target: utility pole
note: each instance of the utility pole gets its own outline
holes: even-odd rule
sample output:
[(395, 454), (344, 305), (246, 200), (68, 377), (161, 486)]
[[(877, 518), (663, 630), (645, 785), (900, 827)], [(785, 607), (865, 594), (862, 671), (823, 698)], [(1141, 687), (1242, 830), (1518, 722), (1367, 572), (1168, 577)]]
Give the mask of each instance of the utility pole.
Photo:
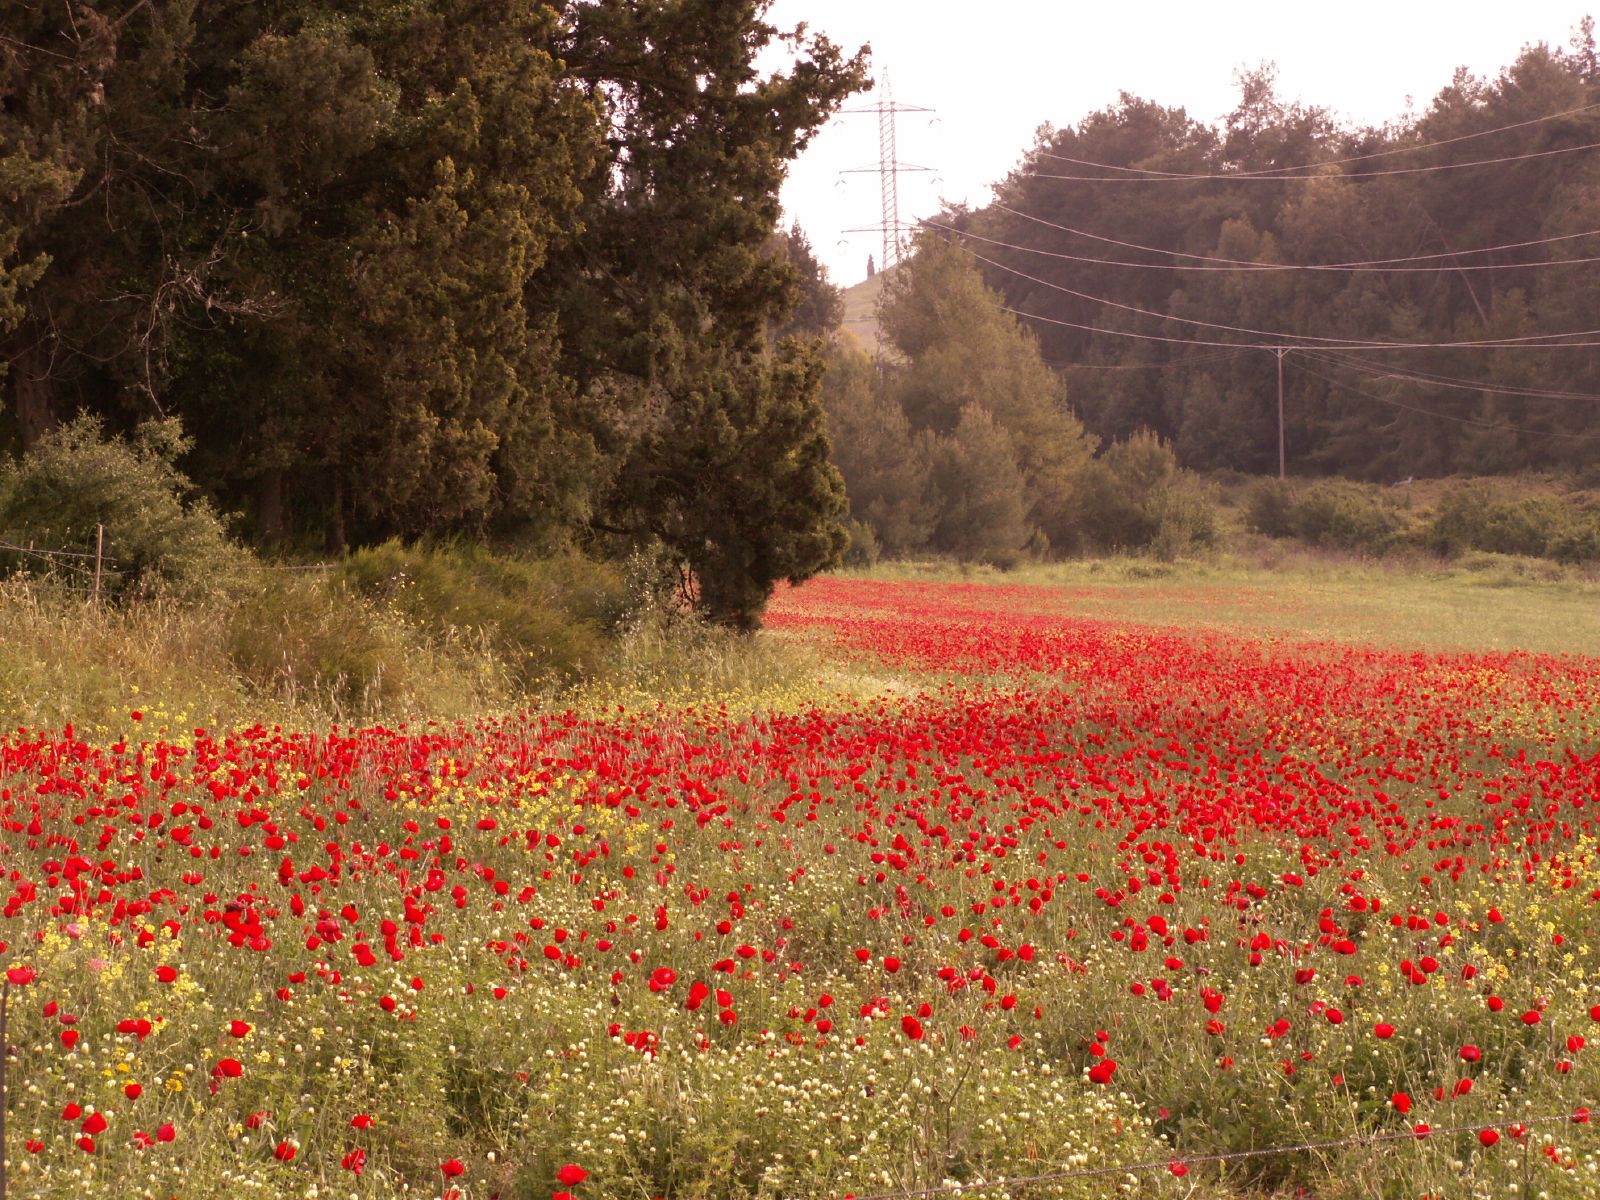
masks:
[(1279, 347), (1274, 350), (1277, 360), (1278, 406), (1278, 440), (1279, 480), (1285, 480), (1286, 473), (1284, 394), (1284, 358), (1287, 352), (1288, 347)]
[(930, 107), (897, 104), (893, 97), (889, 76), (886, 70), (878, 92), (878, 102), (873, 106), (844, 110), (849, 113), (875, 113), (879, 120), (879, 162), (874, 166), (845, 170), (840, 174), (877, 173), (880, 179), (881, 225), (876, 227), (858, 227), (844, 232), (882, 232), (882, 254), (877, 265), (880, 272), (899, 262), (900, 254), (900, 223), (898, 199), (898, 174), (910, 172), (929, 172), (932, 168), (898, 162), (897, 156), (896, 115), (905, 112), (934, 112)]

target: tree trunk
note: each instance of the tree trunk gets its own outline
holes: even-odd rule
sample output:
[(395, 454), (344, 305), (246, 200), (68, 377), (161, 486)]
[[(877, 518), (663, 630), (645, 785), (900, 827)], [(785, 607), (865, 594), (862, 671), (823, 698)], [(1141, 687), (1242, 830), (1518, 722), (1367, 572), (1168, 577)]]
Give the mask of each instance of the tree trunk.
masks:
[(285, 541), (287, 535), (284, 499), (284, 471), (280, 467), (264, 471), (257, 479), (257, 517), (259, 536), (263, 545), (268, 548), (278, 547)]
[[(24, 452), (30, 450), (43, 435), (56, 428), (58, 422), (54, 407), (54, 385), (48, 371), (48, 357), (36, 343), (12, 359), (7, 373), (11, 386), (12, 400)], [(23, 330), (24, 336), (32, 331)]]
[(325, 530), (325, 552), (329, 557), (341, 558), (345, 555), (347, 547), (344, 480), (341, 468), (335, 467), (332, 472), (332, 490), (329, 513)]

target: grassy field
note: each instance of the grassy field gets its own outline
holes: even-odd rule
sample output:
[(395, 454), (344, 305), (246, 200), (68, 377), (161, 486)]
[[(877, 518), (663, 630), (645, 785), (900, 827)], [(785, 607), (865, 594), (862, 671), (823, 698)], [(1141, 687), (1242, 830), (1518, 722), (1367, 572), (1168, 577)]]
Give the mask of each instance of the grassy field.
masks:
[(1438, 650), (1459, 649), (1600, 655), (1600, 578), (1542, 562), (1481, 556), (1462, 565), (1420, 564), (1415, 561), (1375, 564), (1323, 555), (1284, 553), (1272, 567), (1244, 562), (1163, 564), (1141, 559), (1108, 559), (1028, 566), (1008, 572), (938, 563), (889, 563), (845, 577), (1020, 584), (1041, 589), (1041, 605), (1085, 617), (1185, 628), (1213, 627), (1251, 634)]

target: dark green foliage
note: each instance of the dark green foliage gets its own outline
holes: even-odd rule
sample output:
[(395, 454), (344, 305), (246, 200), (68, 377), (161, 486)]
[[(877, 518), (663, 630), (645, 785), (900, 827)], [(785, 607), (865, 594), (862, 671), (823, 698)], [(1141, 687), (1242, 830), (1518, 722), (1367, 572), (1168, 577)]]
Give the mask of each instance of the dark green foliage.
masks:
[[(982, 407), (1006, 439), (1020, 479), (1024, 518), (1042, 537), (1033, 540), (1066, 548), (1076, 543), (1071, 500), (1072, 478), (1088, 464), (1094, 445), (1070, 409), (1060, 379), (1040, 358), (1037, 339), (1002, 308), (1000, 298), (986, 286), (971, 255), (947, 239), (930, 234), (919, 237), (914, 255), (887, 279), (879, 312), (882, 330), (905, 361), (887, 367), (884, 387), (914, 432), (942, 440), (953, 434), (970, 406)], [(1009, 530), (995, 544), (1010, 542)]]
[(939, 441), (933, 455), (933, 480), (939, 500), (939, 516), (931, 541), (933, 548), (963, 560), (989, 563), (1006, 569), (1021, 560), (1033, 532), (1027, 518), (1024, 498), (1024, 479), (1012, 451), (1012, 441), (985, 408), (975, 403), (962, 408), (952, 435)]
[(705, 616), (738, 629), (755, 629), (776, 581), (798, 582), (839, 563), (847, 538), (842, 522), (849, 511), (843, 485), (832, 463), (818, 394), (823, 365), (809, 348), (789, 339), (770, 357), (740, 358), (696, 371), (696, 386), (662, 405), (659, 417), (641, 437), (622, 476), (617, 506), (632, 528), (647, 531), (693, 576), (690, 590)]
[(1253, 531), (1273, 538), (1285, 538), (1293, 535), (1292, 515), (1295, 495), (1293, 487), (1286, 481), (1275, 479), (1259, 479), (1251, 486), (1246, 494), (1245, 507), (1246, 526)]
[[(232, 589), (247, 565), (248, 555), (228, 538), (221, 519), (208, 502), (195, 496), (192, 485), (175, 464), (187, 445), (175, 420), (142, 424), (131, 440), (106, 437), (100, 420), (85, 415), (42, 436), (27, 455), (15, 463), (0, 463), (0, 539), (20, 546), (75, 553), (85, 557), (56, 559), (54, 569), (70, 575), (72, 584), (86, 590), (93, 588), (94, 558), (103, 526), (101, 594), (109, 598), (161, 592), (189, 597)], [(40, 571), (42, 559), (0, 550), (0, 569)]]
[[(1536, 264), (1593, 255), (1591, 244), (1571, 236), (1600, 227), (1600, 178), (1593, 154), (1567, 152), (1600, 141), (1600, 82), (1593, 71), (1592, 24), (1566, 50), (1532, 44), (1498, 75), (1479, 79), (1462, 70), (1414, 114), (1382, 128), (1340, 128), (1323, 109), (1282, 101), (1269, 69), (1239, 75), (1240, 104), (1223, 122), (1207, 127), (1185, 113), (1127, 95), (1069, 129), (1043, 129), (1031, 154), (997, 188), (993, 206), (947, 218), (971, 234), (987, 282), (1011, 308), (1032, 314), (1045, 360), (1063, 366), (1076, 409), (1093, 435), (1112, 441), (1148, 427), (1172, 442), (1185, 467), (1264, 473), (1277, 470), (1277, 360), (1261, 343), (1323, 339), (1447, 343), (1590, 329), (1600, 300), (1600, 278), (1589, 263)], [(1284, 359), (1288, 462), (1298, 474), (1334, 474), (1376, 481), (1536, 470), (1578, 471), (1594, 459), (1600, 406), (1542, 392), (1600, 395), (1600, 359), (1587, 350), (1461, 349), (1330, 355), (1297, 349)], [(1286, 171), (1288, 179), (1235, 184), (1210, 179), (1115, 186), (1070, 177), (1120, 175), (1127, 171), (1210, 176)], [(1245, 264), (1327, 266), (1397, 259), (1395, 269), (1255, 271)], [(1484, 160), (1488, 165), (1447, 170), (1431, 168)]]
[(1157, 435), (1145, 429), (1113, 445), (1074, 478), (1073, 508), (1082, 547), (1106, 551), (1149, 550), (1166, 559), (1216, 544), (1215, 504), (1192, 475), (1180, 469), (1173, 449)]
[(1450, 489), (1444, 496), (1423, 535), (1424, 544), (1435, 551), (1454, 556), (1470, 551), (1552, 558), (1567, 562), (1584, 562), (1600, 558), (1600, 510), (1553, 495), (1522, 496), (1482, 483)]
[(871, 526), (859, 520), (852, 519), (845, 524), (848, 540), (842, 555), (842, 565), (852, 568), (863, 569), (872, 567), (879, 561), (881, 554), (881, 547)]
[[(725, 472), (773, 465), (757, 455), (731, 456), (719, 425), (744, 419), (732, 389), (783, 392), (794, 354), (771, 366), (768, 332), (828, 323), (831, 293), (802, 237), (777, 234), (778, 192), (788, 164), (841, 100), (864, 83), (864, 57), (765, 23), (765, 3), (489, 0), (261, 0), (28, 2), (6, 6), (0, 24), (0, 355), (7, 364), (8, 432), (26, 448), (79, 406), (120, 430), (157, 413), (177, 413), (197, 444), (185, 464), (211, 496), (247, 511), (262, 543), (319, 537), (331, 554), (393, 535), (501, 532), (546, 545), (608, 529), (634, 545), (663, 540), (679, 562), (708, 563), (702, 527), (717, 526), (719, 570), (803, 576), (841, 536), (830, 487), (803, 485), (775, 511), (690, 515), (694, 505), (714, 501), (666, 459), (717, 461)], [(763, 450), (776, 463), (814, 459), (812, 391), (789, 393), (812, 411), (762, 423)], [(755, 60), (782, 37), (794, 52), (789, 68), (763, 75)], [(734, 544), (771, 518), (787, 548)], [(772, 501), (772, 488), (734, 489), (745, 504)], [(674, 514), (666, 531), (636, 516), (664, 508)]]
[(915, 435), (902, 409), (880, 385), (879, 372), (866, 354), (840, 346), (830, 348), (822, 393), (833, 460), (844, 480), (853, 521), (869, 526), (883, 552), (892, 557), (905, 556), (925, 547), (937, 516), (930, 475), (929, 438)]
[(1276, 480), (1261, 480), (1251, 489), (1246, 504), (1246, 524), (1253, 531), (1273, 537), (1293, 537), (1314, 545), (1369, 554), (1385, 554), (1404, 545), (1411, 534), (1411, 523), (1404, 509), (1381, 489), (1347, 482), (1321, 481), (1309, 484), (1292, 484)]
[(792, 268), (793, 305), (788, 317), (769, 331), (770, 341), (780, 341), (787, 336), (810, 337), (829, 337), (839, 326), (845, 313), (841, 290), (830, 282), (826, 268), (817, 258), (809, 240), (796, 223), (788, 230), (773, 234), (768, 243), (772, 253)]

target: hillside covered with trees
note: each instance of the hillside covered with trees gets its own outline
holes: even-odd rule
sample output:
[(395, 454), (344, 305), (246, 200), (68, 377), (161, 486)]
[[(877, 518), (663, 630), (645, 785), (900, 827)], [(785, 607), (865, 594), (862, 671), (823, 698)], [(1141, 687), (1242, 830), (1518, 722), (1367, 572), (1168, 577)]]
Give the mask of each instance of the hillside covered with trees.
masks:
[(1589, 468), (1600, 435), (1600, 75), (1592, 20), (1583, 21), (1568, 47), (1531, 46), (1493, 80), (1458, 72), (1424, 109), (1383, 128), (1342, 128), (1327, 109), (1281, 99), (1269, 67), (1241, 75), (1239, 105), (1217, 126), (1127, 94), (1068, 129), (1045, 128), (988, 206), (928, 221), (928, 231), (964, 244), (989, 285), (1036, 335), (1044, 360), (1063, 373), (1072, 408), (1090, 433), (1111, 442), (1148, 429), (1171, 443), (1186, 468), (1277, 472), (1277, 348), (1284, 348), (1287, 457), (1290, 473), (1374, 479)]

